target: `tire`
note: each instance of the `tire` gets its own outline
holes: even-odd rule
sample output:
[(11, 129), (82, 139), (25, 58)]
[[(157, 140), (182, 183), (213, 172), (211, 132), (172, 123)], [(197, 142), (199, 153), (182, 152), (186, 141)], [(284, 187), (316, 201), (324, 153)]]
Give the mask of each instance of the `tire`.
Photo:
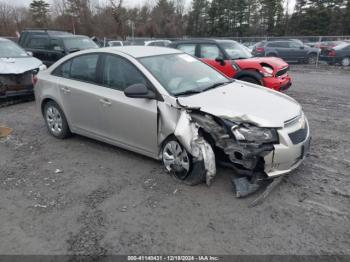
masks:
[(316, 54), (312, 53), (313, 54), (309, 54), (306, 61), (307, 64), (316, 64), (317, 56)]
[(181, 180), (185, 180), (192, 171), (193, 163), (192, 157), (181, 144), (174, 136), (167, 139), (163, 144), (162, 151), (162, 162), (167, 172), (174, 175), (177, 178)]
[(278, 57), (278, 55), (274, 53), (273, 53), (266, 55), (266, 57)]
[(71, 133), (65, 116), (63, 112), (56, 102), (52, 101), (48, 101), (44, 106), (44, 110), (43, 113), (46, 125), (50, 134), (55, 137), (61, 139), (67, 138)]
[(262, 84), (256, 79), (252, 77), (246, 76), (244, 76), (238, 79), (239, 80), (255, 84), (260, 85)]
[(341, 61), (341, 65), (344, 66), (350, 66), (350, 57), (344, 57)]

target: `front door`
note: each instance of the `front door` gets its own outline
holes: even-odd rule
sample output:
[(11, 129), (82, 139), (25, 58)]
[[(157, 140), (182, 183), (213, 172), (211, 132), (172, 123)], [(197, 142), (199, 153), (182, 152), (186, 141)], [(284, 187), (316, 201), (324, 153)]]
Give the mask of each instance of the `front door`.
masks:
[[(199, 58), (203, 61), (212, 66), (227, 76), (231, 78), (234, 78), (235, 74), (237, 73), (235, 69), (233, 68), (231, 60), (223, 60), (224, 56), (217, 45), (215, 44), (200, 44), (199, 49)], [(222, 60), (217, 60), (220, 59)]]
[(157, 137), (157, 101), (152, 99), (136, 98), (130, 98), (125, 96), (124, 92), (125, 88), (131, 85), (141, 83), (149, 87), (150, 84), (139, 70), (128, 60), (120, 56), (116, 55), (105, 54), (102, 70), (101, 69), (103, 90), (100, 94), (99, 100), (102, 107), (102, 112), (101, 116), (103, 128), (103, 136), (122, 144), (126, 147), (131, 147), (136, 151), (149, 155), (155, 156), (158, 150)]

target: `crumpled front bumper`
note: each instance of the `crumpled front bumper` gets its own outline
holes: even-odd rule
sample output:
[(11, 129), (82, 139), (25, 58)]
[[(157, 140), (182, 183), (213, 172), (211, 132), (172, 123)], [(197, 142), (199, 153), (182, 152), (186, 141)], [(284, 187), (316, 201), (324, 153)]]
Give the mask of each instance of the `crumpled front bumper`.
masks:
[[(304, 123), (299, 122), (293, 125), (284, 128), (279, 130), (278, 131), (280, 143), (274, 146), (274, 150), (268, 154), (264, 157), (265, 165), (265, 172), (268, 177), (271, 178), (275, 177), (289, 173), (298, 167), (303, 161), (307, 155), (310, 147), (311, 140), (310, 131), (307, 119), (304, 115)], [(303, 124), (306, 129), (305, 133), (300, 141), (292, 141), (291, 134), (297, 132), (303, 128)]]
[(291, 78), (288, 73), (284, 75), (279, 77), (265, 77), (262, 79), (263, 83), (264, 86), (275, 90), (278, 91), (284, 91), (290, 88), (291, 84), (292, 86)]

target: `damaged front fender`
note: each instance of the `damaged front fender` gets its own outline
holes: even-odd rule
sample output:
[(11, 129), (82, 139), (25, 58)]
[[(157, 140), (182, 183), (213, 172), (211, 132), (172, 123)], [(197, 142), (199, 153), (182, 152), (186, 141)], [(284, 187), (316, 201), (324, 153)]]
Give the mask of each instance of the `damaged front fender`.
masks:
[[(197, 123), (192, 120), (190, 114), (186, 110), (182, 110), (177, 124), (175, 130), (174, 134), (188, 152), (192, 155), (193, 159), (193, 166), (198, 165), (198, 163), (202, 163), (202, 166), (204, 166), (204, 170), (198, 170), (198, 168), (193, 168), (191, 172), (204, 172), (206, 184), (210, 185), (216, 173), (216, 168), (215, 155), (213, 150), (210, 144), (199, 133), (199, 127)], [(200, 174), (190, 174), (195, 175), (200, 176)]]

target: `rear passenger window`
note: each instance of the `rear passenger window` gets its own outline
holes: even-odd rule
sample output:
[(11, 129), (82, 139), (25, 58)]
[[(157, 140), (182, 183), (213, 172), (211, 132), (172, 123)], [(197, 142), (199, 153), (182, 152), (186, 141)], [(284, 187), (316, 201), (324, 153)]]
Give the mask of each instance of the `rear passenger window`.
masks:
[(71, 60), (70, 60), (66, 62), (54, 70), (52, 74), (56, 76), (68, 78), (70, 77)]
[(125, 59), (117, 56), (110, 55), (106, 55), (104, 64), (103, 73), (102, 84), (112, 89), (123, 91), (129, 86), (135, 84), (143, 84), (147, 87), (147, 82), (145, 78), (139, 70), (129, 62)]
[(36, 37), (32, 38), (31, 38), (28, 45), (28, 48), (39, 49), (47, 49), (49, 44), (48, 39), (49, 38), (43, 37)]
[(97, 54), (92, 54), (88, 55), (84, 55), (76, 57), (71, 60), (70, 73), (70, 78), (88, 82), (96, 82), (96, 71), (97, 63), (99, 55)]
[(200, 58), (211, 59), (213, 60), (219, 57), (222, 57), (222, 55), (219, 49), (216, 45), (210, 44), (203, 44), (201, 45)]
[(195, 44), (181, 44), (177, 46), (177, 50), (178, 49), (182, 51), (191, 55), (195, 56), (195, 52), (196, 46)]

